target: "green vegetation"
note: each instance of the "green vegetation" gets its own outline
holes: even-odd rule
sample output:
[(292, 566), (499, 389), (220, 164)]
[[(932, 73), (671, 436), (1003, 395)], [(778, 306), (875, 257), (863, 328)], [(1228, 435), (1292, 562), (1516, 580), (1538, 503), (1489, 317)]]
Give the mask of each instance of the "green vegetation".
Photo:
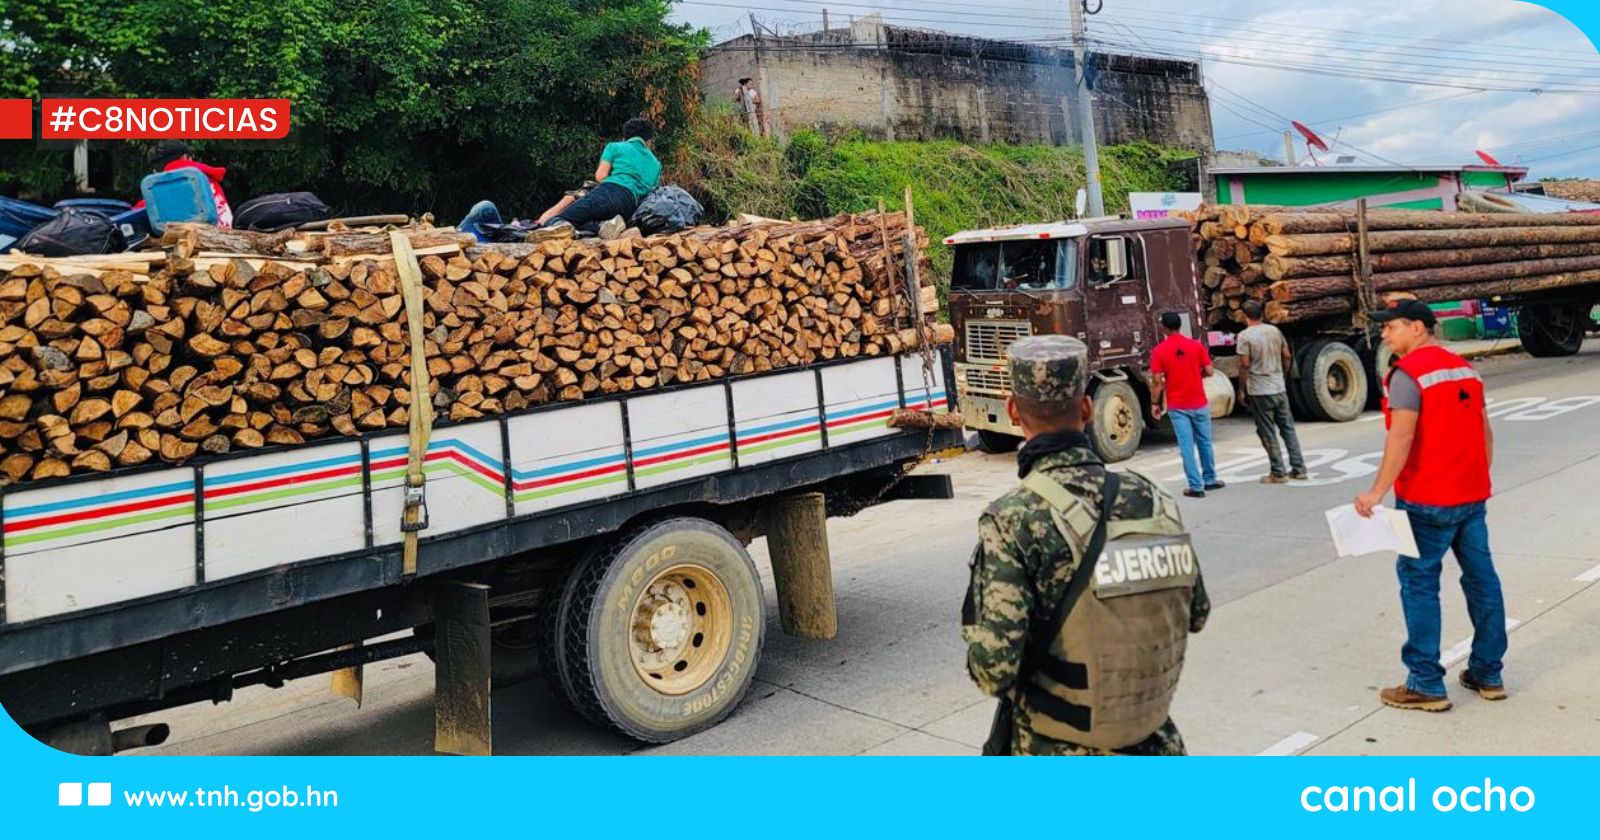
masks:
[[(236, 203), (253, 194), (309, 188), (337, 209), (352, 212), (433, 211), (444, 218), (487, 196), (513, 212), (534, 213), (592, 172), (602, 144), (631, 116), (649, 116), (666, 129), (657, 146), (670, 150), (699, 99), (694, 80), (706, 33), (668, 23), (669, 0), (41, 0), (6, 0), (0, 20), (0, 97), (56, 96), (289, 98), (294, 132), (284, 143), (197, 143), (199, 156), (229, 168), (228, 191)], [(19, 142), (0, 144), (0, 190), (50, 200), (64, 194), (71, 171), (70, 152)], [(145, 169), (142, 143), (121, 143), (114, 146), (116, 195), (132, 196)]]
[[(917, 220), (935, 241), (930, 253), (937, 275), (948, 276), (949, 255), (938, 241), (943, 235), (964, 229), (1069, 218), (1073, 215), (1076, 193), (1084, 184), (1082, 149), (1047, 146), (970, 146), (955, 142), (881, 142), (856, 135), (830, 139), (814, 132), (795, 133), (786, 146), (752, 137), (730, 115), (702, 113), (673, 175), (702, 199), (709, 211), (720, 218), (739, 213), (778, 217), (817, 217), (875, 209), (881, 197), (890, 209), (902, 209), (904, 187), (911, 185)], [(1104, 147), (1100, 158), (1107, 212), (1126, 212), (1128, 192), (1184, 189), (1186, 179), (1175, 164), (1194, 156), (1144, 143)]]

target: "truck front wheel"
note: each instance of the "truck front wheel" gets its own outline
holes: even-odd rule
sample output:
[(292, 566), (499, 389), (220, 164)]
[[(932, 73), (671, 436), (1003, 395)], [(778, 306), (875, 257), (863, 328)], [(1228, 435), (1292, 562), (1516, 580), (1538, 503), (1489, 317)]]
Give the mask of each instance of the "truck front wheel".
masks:
[(1580, 350), (1589, 321), (1587, 308), (1580, 306), (1532, 305), (1523, 307), (1518, 311), (1517, 324), (1521, 344), (1530, 355), (1537, 357), (1555, 357), (1573, 355)]
[(1094, 451), (1107, 463), (1127, 460), (1137, 452), (1144, 431), (1143, 412), (1140, 399), (1132, 387), (1125, 381), (1103, 381), (1093, 392), (1093, 412), (1088, 435)]
[(666, 743), (717, 724), (736, 707), (751, 684), (763, 644), (764, 598), (757, 570), (743, 546), (725, 529), (704, 519), (676, 518), (655, 523), (623, 536), (604, 550), (593, 552), (573, 573), (564, 590), (560, 619), (551, 623), (559, 634), (561, 681), (575, 707), (587, 718), (637, 740), (652, 743)]
[(1301, 364), (1300, 388), (1303, 401), (1313, 418), (1337, 422), (1349, 422), (1359, 417), (1366, 405), (1369, 396), (1366, 369), (1360, 357), (1352, 347), (1340, 341), (1320, 341), (1307, 348)]

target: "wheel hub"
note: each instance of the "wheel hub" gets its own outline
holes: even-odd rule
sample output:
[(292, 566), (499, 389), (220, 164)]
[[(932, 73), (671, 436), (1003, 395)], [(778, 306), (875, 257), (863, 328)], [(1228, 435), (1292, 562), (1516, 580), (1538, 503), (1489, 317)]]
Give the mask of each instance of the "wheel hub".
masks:
[(731, 600), (726, 585), (706, 567), (695, 565), (682, 565), (662, 571), (642, 590), (635, 603), (628, 642), (630, 657), (635, 670), (652, 689), (668, 695), (685, 694), (703, 686), (716, 672), (732, 641), (733, 613)]
[(690, 638), (692, 621), (688, 595), (682, 586), (673, 581), (657, 582), (648, 591), (648, 597), (641, 605), (636, 616), (635, 639), (648, 658), (655, 660), (656, 667), (668, 666)]

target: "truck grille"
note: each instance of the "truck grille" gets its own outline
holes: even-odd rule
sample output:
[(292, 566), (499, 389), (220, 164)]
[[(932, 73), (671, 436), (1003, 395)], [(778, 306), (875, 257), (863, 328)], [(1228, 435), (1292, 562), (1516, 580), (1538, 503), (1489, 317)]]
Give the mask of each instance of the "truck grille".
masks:
[(1016, 341), (1032, 335), (1031, 325), (1027, 321), (985, 320), (970, 320), (966, 321), (964, 350), (966, 359), (973, 362), (1003, 363), (1008, 359), (1008, 347)]
[(1003, 397), (1009, 395), (1009, 378), (1006, 372), (974, 367), (962, 366), (959, 370), (960, 381), (967, 392)]

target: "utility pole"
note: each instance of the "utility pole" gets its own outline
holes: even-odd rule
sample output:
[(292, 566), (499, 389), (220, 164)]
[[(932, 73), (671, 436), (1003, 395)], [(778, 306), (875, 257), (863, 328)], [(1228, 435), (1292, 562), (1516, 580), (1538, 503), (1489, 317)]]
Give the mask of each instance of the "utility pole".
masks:
[(1087, 53), (1084, 0), (1068, 0), (1071, 12), (1080, 129), (1082, 133), (1086, 174), (1086, 184), (1089, 214), (1096, 217), (1105, 215), (1105, 207), (1103, 198), (1092, 102), (1086, 70)]
[(1291, 132), (1286, 130), (1283, 134), (1286, 166), (1293, 167), (1297, 165), (1294, 148), (1294, 145)]

